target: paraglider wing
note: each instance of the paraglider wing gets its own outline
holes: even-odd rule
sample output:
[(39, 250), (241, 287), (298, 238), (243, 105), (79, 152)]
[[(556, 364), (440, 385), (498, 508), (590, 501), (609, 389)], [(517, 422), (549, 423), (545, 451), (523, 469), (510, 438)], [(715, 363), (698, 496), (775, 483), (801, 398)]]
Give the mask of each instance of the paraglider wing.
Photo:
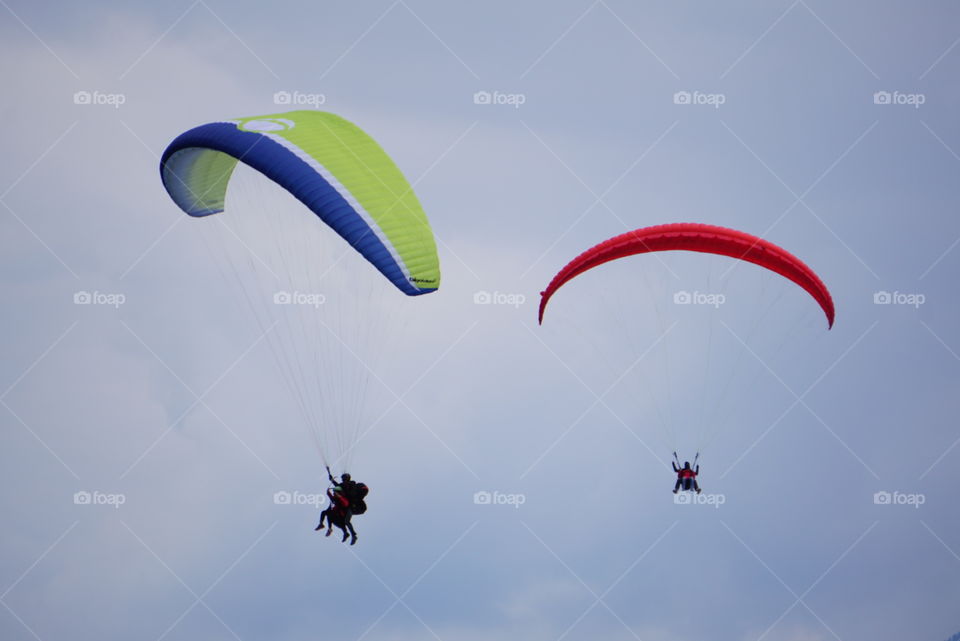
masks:
[(238, 160), (246, 163), (286, 189), (349, 243), (407, 296), (434, 292), (440, 284), (439, 263), (433, 234), (415, 193), (394, 163), (378, 144), (355, 125), (333, 114), (316, 111), (298, 111), (206, 124), (182, 133), (166, 148), (161, 160), (161, 176), (166, 190), (179, 207), (189, 215), (199, 217), (223, 212), (228, 182)]
[(556, 291), (567, 282), (582, 273), (607, 262), (629, 256), (652, 252), (678, 250), (692, 251), (722, 255), (756, 264), (781, 275), (803, 288), (817, 301), (826, 316), (829, 328), (833, 325), (835, 313), (834, 306), (830, 293), (817, 274), (798, 258), (782, 248), (768, 241), (744, 232), (717, 226), (693, 223), (674, 223), (643, 228), (622, 234), (601, 243), (582, 253), (560, 270), (541, 294), (538, 321), (542, 324), (547, 303)]

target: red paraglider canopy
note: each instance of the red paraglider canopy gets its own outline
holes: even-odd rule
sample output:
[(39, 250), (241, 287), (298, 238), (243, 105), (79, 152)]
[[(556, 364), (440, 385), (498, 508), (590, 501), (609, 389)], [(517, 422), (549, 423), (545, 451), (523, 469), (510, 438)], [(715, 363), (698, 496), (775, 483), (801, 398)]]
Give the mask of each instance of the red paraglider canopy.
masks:
[(622, 234), (601, 243), (582, 253), (560, 270), (541, 294), (539, 321), (542, 325), (545, 308), (552, 295), (565, 283), (582, 273), (607, 262), (632, 255), (659, 251), (682, 250), (722, 255), (756, 264), (781, 275), (803, 288), (816, 300), (826, 315), (829, 327), (833, 326), (835, 313), (833, 301), (829, 291), (816, 273), (797, 257), (771, 242), (744, 232), (718, 226), (694, 223), (674, 223), (643, 228)]

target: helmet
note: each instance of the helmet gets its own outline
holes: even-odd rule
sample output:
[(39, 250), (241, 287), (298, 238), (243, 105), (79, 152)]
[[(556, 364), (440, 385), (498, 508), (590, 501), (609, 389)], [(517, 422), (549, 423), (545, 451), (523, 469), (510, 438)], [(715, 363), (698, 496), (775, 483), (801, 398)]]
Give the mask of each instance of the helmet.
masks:
[(690, 464), (689, 461), (685, 461), (684, 464), (684, 468), (690, 468)]
[(352, 476), (348, 473), (343, 473), (341, 476), (341, 480), (344, 482), (350, 481)]

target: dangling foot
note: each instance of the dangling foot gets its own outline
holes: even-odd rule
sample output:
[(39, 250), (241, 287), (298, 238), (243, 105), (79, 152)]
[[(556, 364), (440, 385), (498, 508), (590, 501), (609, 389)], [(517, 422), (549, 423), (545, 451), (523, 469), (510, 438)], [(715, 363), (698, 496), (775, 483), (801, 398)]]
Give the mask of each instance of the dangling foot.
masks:
[(672, 492), (675, 494), (679, 493), (678, 492), (677, 488), (676, 490), (675, 488)]
[(341, 542), (346, 542), (346, 541), (349, 536), (349, 534), (345, 531), (344, 530), (343, 536)]
[(319, 531), (323, 529), (324, 525), (322, 522), (313, 530), (315, 531)]
[(331, 536), (332, 532), (332, 528), (328, 528), (325, 534), (326, 538), (327, 537)]
[(697, 488), (696, 491), (697, 494), (699, 495), (701, 492), (702, 491), (701, 488)]
[(357, 541), (357, 535), (353, 533), (350, 545), (355, 545)]

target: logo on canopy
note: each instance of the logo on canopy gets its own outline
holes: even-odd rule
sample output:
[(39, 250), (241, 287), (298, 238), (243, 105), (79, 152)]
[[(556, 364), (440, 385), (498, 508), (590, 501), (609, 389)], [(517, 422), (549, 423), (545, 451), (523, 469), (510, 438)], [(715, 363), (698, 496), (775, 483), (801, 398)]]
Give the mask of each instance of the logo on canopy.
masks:
[(244, 131), (263, 133), (273, 133), (292, 129), (295, 125), (294, 121), (287, 119), (280, 118), (270, 119), (258, 118), (239, 123), (238, 128)]

